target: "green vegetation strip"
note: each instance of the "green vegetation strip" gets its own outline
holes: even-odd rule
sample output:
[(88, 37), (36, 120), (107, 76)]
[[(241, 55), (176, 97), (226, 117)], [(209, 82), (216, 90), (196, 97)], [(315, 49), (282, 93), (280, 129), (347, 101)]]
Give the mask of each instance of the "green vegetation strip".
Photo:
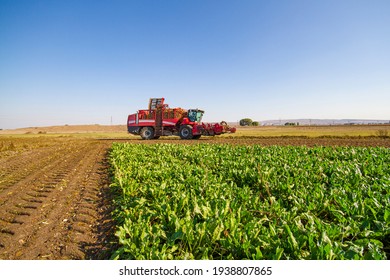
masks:
[(117, 233), (119, 249), (112, 255), (113, 259), (354, 259), (388, 259), (390, 250), (390, 150), (385, 148), (319, 147), (314, 148), (300, 147), (278, 147), (215, 145), (210, 144), (190, 145), (158, 144), (154, 145), (119, 144), (114, 143), (110, 156), (113, 178), (112, 187), (116, 194), (114, 216), (118, 225)]

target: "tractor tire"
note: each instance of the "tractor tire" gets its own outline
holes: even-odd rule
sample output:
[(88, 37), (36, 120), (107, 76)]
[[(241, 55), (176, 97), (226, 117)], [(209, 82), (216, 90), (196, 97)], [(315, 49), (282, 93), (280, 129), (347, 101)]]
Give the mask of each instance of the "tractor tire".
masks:
[(140, 132), (140, 134), (143, 140), (150, 140), (154, 138), (154, 129), (151, 127), (143, 127)]
[(193, 138), (192, 131), (192, 127), (188, 125), (184, 125), (180, 127), (180, 129), (179, 134), (181, 139), (189, 140)]

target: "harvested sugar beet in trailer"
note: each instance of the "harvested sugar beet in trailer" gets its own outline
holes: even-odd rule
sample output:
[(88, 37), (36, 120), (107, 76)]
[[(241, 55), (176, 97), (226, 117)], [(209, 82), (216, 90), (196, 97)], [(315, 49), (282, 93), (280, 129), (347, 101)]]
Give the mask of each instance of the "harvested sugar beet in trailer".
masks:
[(127, 122), (128, 132), (135, 135), (140, 135), (144, 140), (157, 139), (161, 136), (167, 136), (178, 135), (182, 139), (198, 139), (203, 135), (209, 136), (220, 135), (224, 133), (234, 133), (237, 129), (229, 127), (225, 121), (218, 123), (204, 123), (201, 121), (204, 111), (199, 109), (190, 109), (186, 110), (178, 107), (176, 108), (169, 108), (168, 104), (164, 104), (164, 98), (150, 98), (148, 109), (139, 110), (134, 114), (129, 115)]

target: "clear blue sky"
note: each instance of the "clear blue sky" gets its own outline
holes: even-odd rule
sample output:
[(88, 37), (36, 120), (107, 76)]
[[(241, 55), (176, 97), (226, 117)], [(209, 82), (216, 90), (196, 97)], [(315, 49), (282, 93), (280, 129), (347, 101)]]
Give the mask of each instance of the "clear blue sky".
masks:
[(147, 107), (149, 97), (165, 97), (170, 106), (186, 108), (198, 107), (206, 110), (204, 121), (236, 121), (247, 116), (257, 121), (285, 118), (335, 118), (390, 119), (390, 1), (368, 0), (305, 0), (272, 1), (268, 0), (239, 1), (193, 0), (84, 1), (80, 0), (36, 1), (0, 0), (0, 128), (72, 124), (111, 124), (125, 124), (128, 114)]

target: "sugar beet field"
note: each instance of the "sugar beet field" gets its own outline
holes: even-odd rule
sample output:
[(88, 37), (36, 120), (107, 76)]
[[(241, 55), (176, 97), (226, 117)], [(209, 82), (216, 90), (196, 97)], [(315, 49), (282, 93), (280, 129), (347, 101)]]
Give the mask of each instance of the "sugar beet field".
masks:
[(390, 259), (390, 149), (390, 139), (378, 137), (339, 138), (275, 137), (208, 138), (184, 141), (171, 138), (146, 141), (135, 139), (97, 139), (92, 136), (54, 135), (0, 136), (0, 259), (138, 259), (216, 259), (220, 260), (239, 259)]
[(313, 147), (273, 146), (267, 147), (212, 144), (188, 145), (168, 144), (144, 145), (117, 143), (112, 146), (110, 157), (113, 175), (112, 188), (116, 191), (114, 218), (118, 226), (117, 235), (119, 246), (112, 257), (116, 259), (331, 259), (386, 259), (390, 257), (390, 197), (389, 193), (390, 177), (390, 152), (388, 148), (362, 147)]

